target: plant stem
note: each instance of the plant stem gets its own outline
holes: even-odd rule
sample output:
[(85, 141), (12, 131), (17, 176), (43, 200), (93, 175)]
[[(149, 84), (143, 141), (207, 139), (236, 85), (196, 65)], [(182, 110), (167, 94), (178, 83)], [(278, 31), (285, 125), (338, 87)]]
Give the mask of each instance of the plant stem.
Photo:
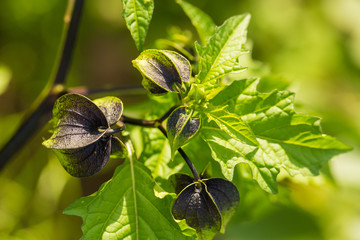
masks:
[(101, 95), (105, 94), (126, 95), (146, 95), (146, 90), (141, 86), (124, 86), (111, 88), (95, 89), (88, 89), (87, 87), (83, 86), (78, 86), (80, 87), (69, 88), (68, 87), (67, 92), (71, 93), (75, 93), (88, 96)]
[[(166, 112), (163, 116), (158, 119), (154, 120), (146, 120), (133, 118), (122, 115), (121, 120), (123, 123), (127, 123), (144, 127), (157, 128), (167, 137), (167, 133), (165, 129), (162, 124), (162, 123), (171, 113), (175, 109), (179, 106), (175, 105)], [(195, 167), (189, 158), (183, 150), (183, 149), (179, 148), (178, 151), (185, 161), (192, 172), (194, 177), (196, 180), (200, 180), (200, 177)]]
[(124, 115), (122, 115), (121, 120), (123, 123), (127, 123), (131, 124), (145, 127), (156, 128), (160, 123), (159, 124), (158, 120), (147, 120), (139, 119), (128, 117)]
[[(191, 171), (193, 175), (196, 180), (200, 180), (200, 177), (194, 165), (186, 154), (182, 148), (179, 148), (177, 149), (180, 154), (187, 164)], [(161, 125), (157, 127), (167, 138), (167, 134), (166, 131), (162, 125)]]
[(71, 14), (66, 13), (65, 17), (63, 35), (60, 58), (56, 62), (55, 66), (57, 66), (54, 76), (50, 78), (47, 85), (39, 96), (32, 105), (22, 122), (15, 133), (0, 151), (0, 170), (3, 169), (6, 164), (14, 154), (18, 152), (31, 138), (51, 117), (51, 110), (53, 105), (57, 98), (66, 93), (64, 85), (70, 65), (80, 20), (84, 2), (84, 0), (68, 0), (68, 10)]

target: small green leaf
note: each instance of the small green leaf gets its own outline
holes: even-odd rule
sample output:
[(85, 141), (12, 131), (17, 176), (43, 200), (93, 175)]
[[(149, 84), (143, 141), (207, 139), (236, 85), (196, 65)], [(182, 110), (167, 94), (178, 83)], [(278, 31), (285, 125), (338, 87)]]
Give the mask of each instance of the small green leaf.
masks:
[(198, 8), (187, 2), (182, 0), (178, 0), (177, 2), (182, 8), (191, 21), (193, 25), (196, 29), (203, 44), (206, 44), (209, 38), (215, 33), (215, 29), (216, 25), (213, 21), (208, 15)]
[(225, 21), (223, 25), (217, 28), (214, 35), (210, 38), (208, 43), (204, 48), (197, 44), (196, 47), (198, 53), (200, 57), (200, 73), (196, 76), (202, 84), (219, 78), (229, 73), (245, 69), (239, 65), (238, 60), (239, 56), (245, 52), (244, 46), (246, 39), (247, 27), (250, 19), (250, 15), (246, 14), (232, 17)]
[(119, 98), (115, 97), (108, 96), (106, 97), (93, 100), (93, 101), (100, 109), (105, 115), (106, 118), (110, 126), (111, 126), (118, 122), (119, 121), (123, 111), (123, 104), (121, 100)]
[(174, 162), (176, 161), (171, 161), (171, 149), (167, 140), (163, 134), (157, 129), (151, 128), (141, 128), (137, 134), (133, 131), (132, 132), (132, 137), (137, 139), (137, 151), (140, 147), (139, 161), (143, 162), (145, 166), (151, 170), (152, 176), (156, 179), (159, 177), (163, 179), (167, 179), (170, 175), (174, 174), (180, 170), (184, 166), (184, 161)]
[(181, 86), (182, 82), (186, 82), (189, 80), (191, 71), (190, 64), (186, 58), (179, 54), (173, 51), (165, 50), (161, 50), (149, 49), (151, 50), (146, 50), (139, 55), (133, 62), (134, 67), (138, 69), (142, 75), (143, 79), (142, 83), (144, 87), (152, 93), (157, 94), (161, 94), (166, 93), (169, 91), (177, 91), (177, 87)]
[(122, 0), (123, 6), (123, 17), (130, 32), (135, 42), (137, 48), (139, 52), (142, 52), (145, 39), (152, 16), (154, 7), (154, 3), (153, 0)]
[(171, 195), (161, 199), (156, 197), (154, 193), (154, 185), (155, 183), (148, 170), (139, 161), (128, 161), (117, 168), (112, 179), (102, 185), (96, 193), (86, 197), (77, 200), (64, 211), (65, 214), (74, 215), (82, 217), (83, 221), (82, 229), (83, 233), (82, 239), (105, 239), (109, 240), (128, 239), (192, 239), (183, 234), (178, 225), (173, 219), (170, 213), (169, 208), (172, 200)]
[(185, 107), (179, 107), (172, 112), (167, 121), (167, 130), (168, 138), (171, 148), (172, 158), (176, 150), (185, 144), (193, 138), (198, 131), (200, 127), (200, 119), (196, 118), (192, 119), (191, 114), (186, 114)]
[(114, 158), (121, 159), (125, 158), (128, 156), (128, 152), (125, 145), (120, 139), (115, 136), (112, 136), (111, 143), (111, 153), (110, 158)]
[(200, 239), (212, 239), (215, 234), (224, 229), (225, 226), (228, 221), (235, 212), (240, 200), (239, 193), (236, 187), (231, 182), (218, 178), (207, 179), (196, 181), (190, 177), (184, 174), (176, 174), (173, 179), (176, 191), (179, 193), (172, 207), (172, 213), (175, 219), (181, 220), (185, 219), (187, 224), (196, 230)]

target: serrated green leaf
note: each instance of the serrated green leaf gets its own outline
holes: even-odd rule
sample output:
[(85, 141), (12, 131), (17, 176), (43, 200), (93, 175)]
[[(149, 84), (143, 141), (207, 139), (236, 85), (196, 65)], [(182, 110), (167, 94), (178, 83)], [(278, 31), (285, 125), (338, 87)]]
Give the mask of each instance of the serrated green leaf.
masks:
[(322, 134), (318, 118), (308, 116), (295, 113), (293, 105), (294, 94), (288, 91), (274, 91), (270, 93), (260, 93), (255, 90), (259, 80), (253, 79), (249, 79), (234, 82), (224, 89), (209, 102), (221, 110), (226, 103), (228, 110), (239, 117), (240, 121), (246, 124), (255, 137), (258, 144), (254, 146), (247, 143), (242, 139), (221, 127), (211, 123), (204, 126), (201, 135), (211, 148), (214, 159), (220, 163), (223, 173), (228, 179), (232, 178), (233, 169), (239, 162), (245, 162), (251, 167), (254, 178), (264, 190), (275, 193), (277, 188), (276, 177), (280, 169), (284, 169), (291, 175), (299, 174), (308, 175), (316, 175), (324, 164), (335, 155), (350, 150), (351, 148), (332, 137)]
[(207, 110), (206, 114), (209, 121), (214, 121), (218, 125), (220, 129), (224, 131), (234, 138), (246, 143), (250, 146), (257, 146), (258, 144), (256, 138), (249, 127), (244, 123), (240, 117), (227, 111), (226, 107), (216, 108), (211, 109), (211, 107)]
[(258, 146), (256, 147), (249, 145), (237, 139), (232, 137), (227, 133), (214, 124), (209, 125), (211, 126), (203, 126), (201, 130), (201, 135), (205, 142), (206, 141), (210, 148), (212, 153), (212, 157), (219, 163), (223, 174), (228, 180), (232, 180), (235, 166), (240, 163), (247, 163), (252, 170), (253, 177), (258, 183), (260, 187), (269, 192), (277, 192), (276, 178), (279, 172), (279, 171), (275, 166), (275, 162), (273, 158), (276, 157), (275, 152), (266, 153)]
[(212, 19), (205, 13), (200, 9), (187, 2), (182, 0), (178, 0), (177, 2), (182, 8), (191, 21), (193, 25), (196, 29), (199, 35), (200, 39), (203, 44), (206, 44), (208, 40), (215, 32), (215, 28), (216, 26)]
[(137, 48), (140, 53), (143, 49), (143, 46), (150, 22), (153, 14), (154, 4), (153, 0), (122, 0), (123, 6), (123, 17), (130, 32), (135, 42)]
[(200, 118), (191, 118), (192, 112), (187, 115), (185, 107), (179, 107), (172, 112), (169, 117), (167, 121), (166, 129), (169, 143), (171, 147), (171, 153), (172, 159), (174, 155), (176, 150), (181, 147), (193, 138), (198, 131), (200, 127)]
[(239, 56), (244, 53), (244, 44), (246, 40), (247, 27), (250, 19), (250, 15), (245, 14), (232, 17), (225, 21), (223, 25), (217, 28), (214, 35), (209, 40), (208, 44), (203, 48), (197, 44), (196, 48), (200, 58), (200, 71), (197, 77), (202, 84), (219, 78), (229, 73), (243, 69), (239, 64), (238, 61)]
[(149, 170), (144, 167), (140, 162), (127, 162), (117, 168), (112, 179), (101, 186), (99, 190), (94, 194), (77, 200), (64, 211), (65, 214), (74, 215), (82, 217), (83, 221), (82, 229), (83, 233), (82, 240), (91, 239), (105, 239), (109, 240), (128, 239), (190, 239), (192, 238), (183, 235), (178, 225), (173, 219), (170, 213), (169, 208), (172, 200), (170, 196), (161, 199), (156, 197), (154, 193), (154, 181), (151, 176)]

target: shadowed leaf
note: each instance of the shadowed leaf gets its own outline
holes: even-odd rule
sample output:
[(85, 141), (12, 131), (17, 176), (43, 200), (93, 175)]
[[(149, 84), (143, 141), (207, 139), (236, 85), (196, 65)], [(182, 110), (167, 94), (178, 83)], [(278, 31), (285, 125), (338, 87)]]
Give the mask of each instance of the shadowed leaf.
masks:
[(118, 138), (114, 136), (112, 136), (111, 143), (111, 153), (110, 157), (113, 158), (126, 158), (126, 157), (128, 154), (125, 144)]
[(193, 25), (196, 29), (200, 38), (202, 43), (206, 44), (209, 38), (215, 33), (215, 29), (216, 25), (213, 21), (208, 15), (198, 8), (187, 2), (182, 0), (178, 0), (177, 2), (182, 8), (191, 21)]

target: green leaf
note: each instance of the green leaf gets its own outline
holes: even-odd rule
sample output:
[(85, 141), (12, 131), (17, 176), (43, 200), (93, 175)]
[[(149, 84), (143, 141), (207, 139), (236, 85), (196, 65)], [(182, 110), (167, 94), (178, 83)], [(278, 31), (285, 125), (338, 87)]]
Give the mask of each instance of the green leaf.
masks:
[(184, 145), (192, 139), (198, 131), (200, 127), (200, 118), (191, 118), (192, 112), (187, 115), (185, 107), (179, 107), (172, 112), (167, 121), (167, 129), (166, 127), (169, 142), (171, 147), (171, 156), (174, 156), (176, 150)]
[(158, 129), (145, 128), (141, 128), (138, 133), (139, 134), (133, 135), (136, 133), (132, 132), (132, 137), (138, 139), (137, 144), (142, 146), (134, 146), (141, 149), (141, 154), (139, 154), (139, 161), (143, 162), (151, 171), (152, 176), (156, 179), (159, 177), (163, 179), (167, 179), (171, 175), (177, 173), (184, 165), (183, 160), (179, 162), (171, 161), (171, 149), (167, 139), (164, 136)]
[(208, 40), (215, 32), (215, 28), (216, 26), (212, 19), (205, 13), (200, 9), (187, 2), (182, 0), (178, 0), (177, 2), (182, 8), (191, 21), (193, 25), (196, 29), (203, 44), (206, 44)]
[(214, 121), (220, 128), (222, 130), (227, 133), (232, 137), (241, 141), (251, 146), (257, 146), (258, 144), (256, 138), (249, 127), (244, 123), (240, 117), (227, 111), (226, 107), (216, 108), (211, 109), (211, 107), (207, 110), (206, 114), (209, 121)]
[(232, 17), (225, 21), (223, 25), (217, 28), (214, 35), (210, 38), (208, 43), (204, 48), (198, 45), (196, 47), (198, 53), (200, 57), (200, 71), (197, 77), (202, 84), (219, 78), (229, 73), (242, 70), (243, 68), (239, 65), (238, 60), (239, 56), (244, 53), (244, 46), (246, 39), (247, 27), (250, 19), (250, 15), (246, 14)]
[(142, 85), (153, 94), (161, 94), (166, 93), (170, 91), (174, 92), (177, 91), (177, 87), (181, 87), (182, 82), (186, 82), (190, 79), (191, 67), (189, 61), (181, 55), (173, 51), (165, 50), (161, 50), (149, 49), (141, 53), (133, 62), (133, 66), (139, 70), (143, 77)]
[(82, 217), (83, 221), (82, 229), (83, 233), (82, 240), (91, 239), (105, 239), (109, 240), (126, 239), (192, 239), (182, 234), (178, 225), (173, 219), (170, 213), (169, 209), (172, 199), (169, 195), (162, 199), (156, 197), (154, 193), (154, 181), (151, 176), (149, 170), (145, 168), (142, 164), (136, 161), (128, 161), (117, 168), (112, 179), (102, 185), (98, 191), (92, 195), (77, 200), (64, 211), (65, 214), (74, 215)]
[(100, 109), (105, 115), (106, 118), (110, 126), (111, 126), (118, 122), (119, 121), (123, 111), (123, 104), (121, 100), (119, 98), (115, 97), (114, 97), (109, 96), (105, 97), (93, 100), (93, 101)]
[(123, 17), (130, 32), (135, 42), (137, 48), (139, 52), (142, 52), (145, 39), (152, 16), (154, 7), (154, 3), (153, 0), (122, 0), (123, 6)]
[(111, 143), (111, 153), (110, 158), (123, 159), (127, 157), (128, 156), (128, 152), (125, 145), (118, 137), (114, 136), (112, 136)]
[(225, 88), (209, 102), (221, 110), (226, 103), (228, 110), (238, 117), (241, 125), (245, 124), (256, 139), (257, 145), (247, 143), (242, 138), (228, 131), (217, 122), (204, 124), (202, 128), (201, 135), (211, 148), (214, 159), (219, 162), (225, 177), (232, 180), (233, 169), (240, 161), (249, 164), (253, 173), (253, 177), (264, 190), (275, 193), (277, 190), (276, 177), (280, 169), (284, 169), (291, 175), (299, 174), (308, 175), (317, 175), (322, 166), (335, 155), (352, 149), (334, 138), (323, 134), (320, 128), (320, 122), (319, 118), (299, 114), (295, 113), (293, 105), (294, 94), (288, 91), (274, 91), (270, 93), (260, 93), (255, 90), (259, 80), (253, 79), (235, 81)]
[(268, 154), (261, 150), (261, 146), (257, 147), (249, 145), (237, 139), (232, 137), (214, 124), (207, 126), (203, 125), (201, 132), (202, 138), (206, 141), (210, 148), (212, 153), (212, 157), (219, 163), (223, 174), (228, 180), (232, 180), (235, 166), (240, 163), (247, 163), (252, 170), (253, 179), (257, 181), (260, 187), (266, 191), (276, 193), (277, 189), (276, 178), (279, 172), (279, 171), (275, 166), (274, 153)]

